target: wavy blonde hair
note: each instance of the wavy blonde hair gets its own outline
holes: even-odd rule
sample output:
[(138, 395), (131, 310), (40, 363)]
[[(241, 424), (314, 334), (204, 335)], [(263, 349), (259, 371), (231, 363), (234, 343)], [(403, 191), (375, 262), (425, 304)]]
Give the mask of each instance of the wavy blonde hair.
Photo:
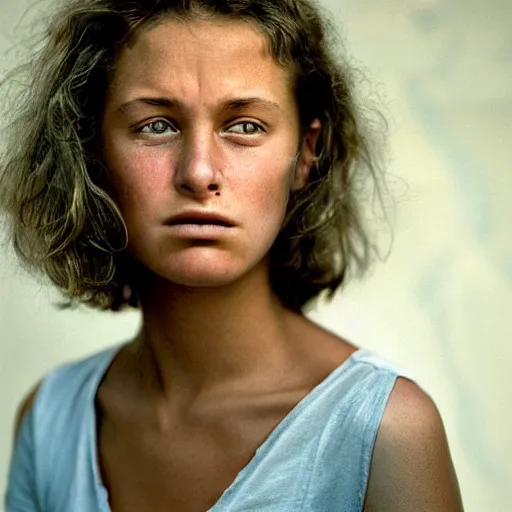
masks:
[(301, 123), (306, 128), (317, 117), (322, 123), (317, 162), (306, 187), (290, 195), (285, 223), (270, 252), (270, 277), (272, 288), (286, 307), (299, 311), (312, 299), (325, 291), (330, 298), (345, 281), (350, 270), (362, 272), (370, 262), (371, 245), (362, 222), (359, 194), (369, 179), (378, 187), (380, 172), (377, 149), (372, 142), (366, 115), (355, 100), (356, 84), (354, 71), (336, 51), (339, 46), (332, 28), (315, 5), (306, 0), (130, 0), (73, 0), (62, 5), (48, 23), (44, 44), (25, 66), (17, 69), (12, 76), (24, 84), (12, 109), (6, 148), (0, 160), (0, 206), (6, 213), (7, 233), (21, 261), (27, 269), (44, 274), (62, 291), (68, 306), (82, 303), (98, 309), (116, 311), (128, 306), (139, 307), (137, 290), (149, 272), (127, 250), (127, 231), (119, 209), (107, 190), (107, 169), (102, 165), (99, 135), (104, 97), (117, 56), (136, 34), (169, 15), (189, 19), (199, 16), (218, 16), (247, 21), (257, 26), (265, 36), (275, 60), (292, 71)]

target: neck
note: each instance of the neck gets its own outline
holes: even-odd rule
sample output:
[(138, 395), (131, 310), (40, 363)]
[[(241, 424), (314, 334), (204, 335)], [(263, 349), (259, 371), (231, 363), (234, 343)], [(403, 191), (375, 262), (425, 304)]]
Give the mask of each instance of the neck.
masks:
[(190, 288), (173, 284), (163, 280), (157, 280), (151, 291), (142, 297), (143, 324), (136, 343), (148, 376), (166, 395), (179, 389), (185, 395), (195, 396), (205, 391), (220, 390), (241, 381), (251, 382), (251, 377), (286, 367), (292, 357), (292, 350), (290, 320), (299, 316), (284, 308), (271, 290), (266, 268), (258, 268), (234, 283), (222, 287), (210, 288)]

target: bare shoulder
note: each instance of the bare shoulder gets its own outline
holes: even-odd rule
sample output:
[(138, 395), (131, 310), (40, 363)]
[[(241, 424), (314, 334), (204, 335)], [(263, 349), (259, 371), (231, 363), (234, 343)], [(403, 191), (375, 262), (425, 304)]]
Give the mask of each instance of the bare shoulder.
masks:
[(15, 440), (19, 433), (21, 426), (23, 420), (26, 415), (32, 406), (34, 402), (38, 392), (41, 383), (37, 383), (32, 389), (24, 398), (18, 408), (15, 421)]
[(402, 377), (398, 377), (387, 404), (377, 436), (372, 459), (365, 504), (363, 512), (461, 512), (463, 507), (458, 483), (451, 457), (444, 427), (439, 411), (430, 396), (411, 380)]

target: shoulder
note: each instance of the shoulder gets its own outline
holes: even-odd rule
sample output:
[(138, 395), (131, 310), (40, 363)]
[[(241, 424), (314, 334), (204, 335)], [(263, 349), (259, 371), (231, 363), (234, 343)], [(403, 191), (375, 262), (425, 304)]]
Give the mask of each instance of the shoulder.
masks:
[(444, 426), (438, 410), (431, 397), (412, 381), (402, 377), (397, 377), (395, 385), (389, 397), (376, 438), (369, 476), (364, 512), (462, 512), (462, 504), (457, 479), (450, 454)]
[(53, 409), (61, 415), (65, 402), (76, 403), (79, 395), (87, 392), (87, 382), (99, 380), (104, 371), (117, 351), (117, 346), (78, 360), (59, 365), (32, 388), (22, 400), (17, 410), (15, 422), (15, 439), (17, 438), (24, 419), (30, 410), (41, 402), (46, 413), (50, 414)]
[(15, 422), (15, 432), (14, 437), (17, 438), (22, 424), (23, 420), (31, 408), (34, 402), (41, 384), (40, 382), (35, 385), (23, 399), (20, 404), (16, 413)]

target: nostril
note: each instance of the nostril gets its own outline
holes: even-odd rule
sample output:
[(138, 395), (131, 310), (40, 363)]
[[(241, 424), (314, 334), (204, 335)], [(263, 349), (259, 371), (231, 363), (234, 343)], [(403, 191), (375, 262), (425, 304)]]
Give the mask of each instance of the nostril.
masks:
[(194, 192), (194, 189), (189, 185), (185, 183), (184, 183), (180, 185), (182, 189), (188, 192)]

